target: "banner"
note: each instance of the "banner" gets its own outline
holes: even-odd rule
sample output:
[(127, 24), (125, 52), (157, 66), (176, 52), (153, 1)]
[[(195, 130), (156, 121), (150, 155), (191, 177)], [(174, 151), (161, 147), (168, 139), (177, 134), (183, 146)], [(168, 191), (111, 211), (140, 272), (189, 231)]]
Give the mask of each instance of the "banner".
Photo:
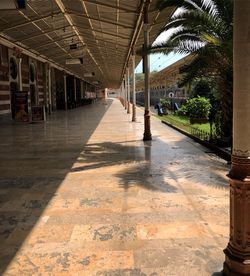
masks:
[(28, 112), (28, 92), (26, 91), (16, 91), (14, 94), (14, 117), (15, 121), (22, 122), (29, 122), (30, 120)]
[(31, 107), (32, 115), (32, 122), (38, 122), (45, 121), (45, 110), (44, 106), (33, 106)]

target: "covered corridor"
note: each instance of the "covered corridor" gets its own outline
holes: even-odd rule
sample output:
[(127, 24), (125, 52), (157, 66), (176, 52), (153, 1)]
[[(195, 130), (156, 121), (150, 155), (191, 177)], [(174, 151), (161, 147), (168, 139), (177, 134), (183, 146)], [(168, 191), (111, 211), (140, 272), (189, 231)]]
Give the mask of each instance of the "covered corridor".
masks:
[(52, 114), (46, 124), (34, 124), (18, 125), (6, 122), (0, 133), (0, 262), (0, 275), (7, 275), (139, 275), (194, 275), (205, 276), (222, 270), (224, 258), (223, 249), (227, 246), (229, 223), (228, 181), (225, 176), (229, 168), (227, 164), (190, 139), (164, 125), (157, 119), (152, 118), (153, 141), (143, 142), (141, 138), (143, 127), (143, 112), (138, 110), (136, 123), (132, 123), (130, 118), (118, 100), (109, 99), (89, 106)]
[[(233, 41), (233, 104), (232, 163), (230, 167), (197, 144), (163, 125), (150, 116), (150, 60), (146, 49), (152, 44), (175, 10), (175, 6), (160, 11), (157, 7), (158, 0), (0, 0), (0, 7), (0, 275), (164, 275), (207, 275), (223, 269), (223, 274), (229, 276), (250, 275), (250, 99), (250, 54), (249, 50), (250, 38), (250, 0), (234, 0)], [(143, 57), (145, 114), (135, 106), (136, 92), (135, 67)], [(105, 102), (108, 89), (117, 89), (123, 106), (116, 100)], [(99, 99), (98, 104), (83, 106)], [(229, 181), (225, 178), (228, 171)]]

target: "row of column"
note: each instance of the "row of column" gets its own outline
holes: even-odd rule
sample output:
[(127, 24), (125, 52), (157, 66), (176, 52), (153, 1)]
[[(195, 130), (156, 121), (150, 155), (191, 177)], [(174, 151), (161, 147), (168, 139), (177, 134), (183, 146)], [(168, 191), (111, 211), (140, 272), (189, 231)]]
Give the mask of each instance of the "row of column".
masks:
[[(144, 118), (144, 131), (143, 140), (145, 141), (152, 140), (150, 121), (150, 87), (149, 83), (150, 69), (149, 55), (146, 51), (149, 45), (149, 32), (150, 28), (149, 21), (149, 7), (150, 1), (147, 1), (144, 8), (144, 34), (143, 57), (143, 61), (144, 83), (144, 104), (145, 109)], [(131, 113), (130, 108), (130, 100), (131, 102), (130, 95), (130, 76), (129, 67), (127, 67), (127, 71), (121, 88), (121, 92), (123, 96), (123, 104), (129, 115)], [(134, 48), (133, 46), (132, 65), (132, 121), (135, 122), (136, 120), (136, 103), (135, 80), (135, 55)]]
[[(125, 77), (122, 83), (121, 92), (121, 98), (123, 99), (123, 103), (124, 107), (128, 114), (131, 114), (131, 103), (132, 105), (132, 122), (136, 122), (136, 93), (135, 88), (136, 90), (135, 82), (136, 84), (135, 77), (135, 56), (133, 53), (132, 58), (132, 85), (130, 85), (130, 72), (129, 67), (127, 68)], [(130, 88), (132, 91), (132, 104), (131, 101), (131, 97)]]
[[(229, 173), (230, 191), (230, 229), (229, 242), (227, 247), (224, 251), (225, 255), (225, 259), (223, 271), (221, 275), (233, 276), (250, 275), (250, 122), (250, 41), (250, 1), (246, 0), (234, 0), (234, 63), (233, 67), (234, 71), (233, 114), (233, 137), (232, 166)], [(144, 121), (145, 125), (144, 140), (151, 140), (149, 106), (149, 63), (148, 56), (144, 54), (145, 92), (145, 108)], [(147, 49), (148, 43), (149, 26), (148, 23), (148, 6), (146, 6), (144, 12), (144, 45)], [(125, 101), (124, 105), (129, 114), (130, 99), (129, 98), (129, 90), (125, 88), (128, 83), (127, 79), (124, 80), (122, 89), (125, 95)], [(133, 105), (135, 104), (134, 69), (134, 62), (133, 64), (133, 83), (132, 87), (133, 97)]]
[[(46, 92), (48, 107), (48, 111), (50, 115), (52, 112), (52, 71), (50, 66), (47, 66), (46, 71)], [(65, 73), (63, 73), (63, 78), (64, 94), (64, 98), (65, 110), (69, 109), (68, 108), (67, 89), (67, 74)], [(76, 79), (74, 76), (74, 97), (75, 103), (77, 100), (76, 83)], [(81, 85), (81, 90), (82, 88), (82, 83)]]

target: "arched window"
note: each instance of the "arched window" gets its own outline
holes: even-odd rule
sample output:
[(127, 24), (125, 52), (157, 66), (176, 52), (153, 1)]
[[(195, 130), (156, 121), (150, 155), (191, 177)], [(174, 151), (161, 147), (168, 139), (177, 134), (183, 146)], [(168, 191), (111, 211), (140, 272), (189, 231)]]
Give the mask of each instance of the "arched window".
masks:
[(29, 71), (30, 79), (31, 82), (34, 82), (36, 78), (36, 69), (34, 64), (32, 62), (29, 67)]
[(17, 77), (18, 71), (17, 62), (15, 58), (16, 57), (10, 57), (10, 74), (13, 80), (15, 80)]

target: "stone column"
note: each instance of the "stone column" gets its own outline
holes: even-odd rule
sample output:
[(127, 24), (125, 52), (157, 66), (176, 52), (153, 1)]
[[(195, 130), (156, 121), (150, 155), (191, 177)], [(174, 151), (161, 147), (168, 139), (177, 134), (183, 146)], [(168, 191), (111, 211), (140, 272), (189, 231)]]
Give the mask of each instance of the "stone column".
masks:
[(230, 182), (230, 238), (227, 248), (224, 250), (226, 257), (223, 274), (232, 276), (241, 275), (250, 275), (250, 124), (249, 126), (250, 118), (250, 34), (250, 1), (246, 0), (234, 0), (234, 68), (233, 123), (233, 143), (232, 166), (229, 174)]
[(18, 59), (18, 81), (19, 91), (22, 91), (23, 90), (22, 81), (22, 59), (20, 56)]
[(122, 83), (119, 90), (119, 98), (122, 105), (124, 105), (123, 100), (123, 88)]
[(144, 77), (144, 99), (145, 103), (144, 124), (144, 134), (143, 141), (152, 140), (151, 130), (150, 121), (150, 89), (149, 78), (150, 74), (149, 55), (148, 57), (147, 49), (149, 45), (149, 30), (150, 26), (149, 23), (149, 17), (148, 15), (150, 0), (148, 0), (144, 9), (144, 51), (143, 55)]
[(124, 86), (124, 93), (125, 91), (124, 102), (125, 106), (124, 106), (126, 110), (127, 108), (127, 84), (126, 75), (125, 73)]
[(67, 110), (67, 83), (66, 79), (67, 75), (65, 74), (63, 75), (64, 83), (64, 94), (65, 106), (65, 110)]
[(132, 122), (136, 122), (136, 100), (135, 83), (135, 54), (133, 50), (132, 63), (132, 95), (133, 99), (132, 116)]
[(105, 95), (104, 97), (106, 101), (108, 97), (108, 88), (105, 88), (105, 94), (104, 92)]
[(81, 99), (83, 99), (83, 81), (81, 79), (80, 83), (81, 91)]
[(51, 68), (49, 65), (48, 70), (48, 84), (49, 100), (49, 114), (53, 113), (52, 112), (52, 83), (51, 72)]
[(74, 75), (74, 95), (75, 105), (76, 103), (77, 98), (76, 95), (76, 78)]
[(124, 98), (124, 106), (126, 110), (126, 86), (125, 79), (123, 80), (123, 84)]
[(127, 69), (127, 112), (128, 114), (132, 113), (130, 111), (130, 89), (129, 74), (129, 66)]

